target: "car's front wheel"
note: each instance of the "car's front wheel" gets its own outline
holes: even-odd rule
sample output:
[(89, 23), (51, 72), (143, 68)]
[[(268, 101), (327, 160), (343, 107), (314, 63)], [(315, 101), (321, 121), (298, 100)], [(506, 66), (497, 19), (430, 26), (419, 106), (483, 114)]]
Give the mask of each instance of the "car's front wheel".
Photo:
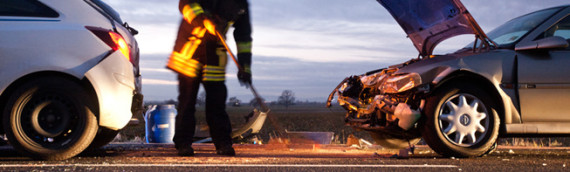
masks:
[(451, 86), (443, 87), (434, 93), (433, 96), (427, 98), (427, 102), (425, 112), (426, 117), (423, 127), (422, 136), (426, 142), (433, 150), (442, 155), (447, 156), (460, 157), (479, 156), (489, 151), (495, 143), (498, 137), (499, 126), (500, 120), (494, 106), (495, 106), (489, 94), (480, 88), (466, 83), (456, 83)]
[(22, 152), (35, 159), (56, 160), (63, 160), (74, 156), (86, 149), (93, 140), (96, 134), (98, 128), (97, 119), (93, 113), (94, 105), (90, 100), (89, 95), (78, 83), (70, 80), (59, 77), (43, 77), (24, 84), (18, 87), (10, 97), (4, 112), (4, 117), (3, 121), (8, 140), (14, 148)]
[(421, 138), (413, 138), (407, 139), (403, 137), (393, 136), (389, 135), (385, 133), (370, 131), (369, 133), (375, 142), (375, 144), (377, 144), (385, 148), (390, 149), (402, 149), (407, 148), (416, 144), (420, 141)]

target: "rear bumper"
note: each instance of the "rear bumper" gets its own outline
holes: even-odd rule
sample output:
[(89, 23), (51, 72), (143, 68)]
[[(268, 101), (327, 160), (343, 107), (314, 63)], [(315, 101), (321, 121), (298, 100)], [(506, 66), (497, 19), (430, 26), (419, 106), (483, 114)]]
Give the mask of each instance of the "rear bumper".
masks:
[(136, 93), (135, 88), (135, 77), (133, 73), (133, 67), (131, 63), (118, 52), (114, 52), (86, 73), (85, 76), (90, 82), (96, 93), (99, 106), (99, 112), (98, 117), (100, 126), (103, 127), (114, 130), (119, 130), (126, 126), (132, 117), (132, 109), (134, 106), (133, 101), (136, 100), (142, 102), (142, 95)]

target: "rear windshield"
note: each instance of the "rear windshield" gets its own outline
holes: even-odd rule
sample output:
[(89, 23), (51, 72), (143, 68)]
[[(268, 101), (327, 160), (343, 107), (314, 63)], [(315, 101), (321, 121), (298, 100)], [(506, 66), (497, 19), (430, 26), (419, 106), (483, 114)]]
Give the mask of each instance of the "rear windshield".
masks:
[(85, 0), (91, 2), (95, 5), (102, 10), (104, 10), (101, 12), (103, 12), (110, 16), (113, 20), (117, 21), (117, 22), (122, 24), (123, 22), (120, 17), (119, 13), (117, 12), (107, 4), (104, 2), (100, 0)]

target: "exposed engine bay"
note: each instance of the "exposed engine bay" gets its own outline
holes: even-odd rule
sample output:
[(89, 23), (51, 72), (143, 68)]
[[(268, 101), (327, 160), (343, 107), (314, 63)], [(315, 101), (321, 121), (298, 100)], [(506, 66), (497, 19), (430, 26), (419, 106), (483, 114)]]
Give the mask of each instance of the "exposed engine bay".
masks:
[[(347, 112), (345, 119), (346, 123), (356, 129), (369, 131), (375, 137), (381, 136), (399, 139), (406, 144), (401, 146), (406, 146), (409, 140), (419, 138), (420, 136), (417, 126), (417, 122), (421, 116), (421, 110), (424, 104), (423, 96), (429, 90), (428, 86), (419, 86), (421, 83), (421, 78), (418, 73), (398, 74), (394, 74), (400, 68), (392, 67), (371, 71), (365, 74), (352, 76), (345, 78), (334, 90), (329, 96), (327, 104), (329, 106), (336, 93), (338, 97), (337, 101)], [(378, 144), (378, 139), (375, 139)]]

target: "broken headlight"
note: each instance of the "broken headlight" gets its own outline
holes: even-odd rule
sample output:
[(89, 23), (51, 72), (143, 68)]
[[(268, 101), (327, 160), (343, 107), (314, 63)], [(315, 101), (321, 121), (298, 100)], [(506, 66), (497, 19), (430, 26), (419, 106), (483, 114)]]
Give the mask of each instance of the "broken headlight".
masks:
[(391, 76), (387, 78), (385, 82), (381, 85), (380, 84), (379, 89), (383, 91), (385, 93), (398, 93), (406, 91), (411, 89), (421, 84), (421, 78), (419, 74), (417, 73), (409, 73), (407, 74), (403, 74)]

